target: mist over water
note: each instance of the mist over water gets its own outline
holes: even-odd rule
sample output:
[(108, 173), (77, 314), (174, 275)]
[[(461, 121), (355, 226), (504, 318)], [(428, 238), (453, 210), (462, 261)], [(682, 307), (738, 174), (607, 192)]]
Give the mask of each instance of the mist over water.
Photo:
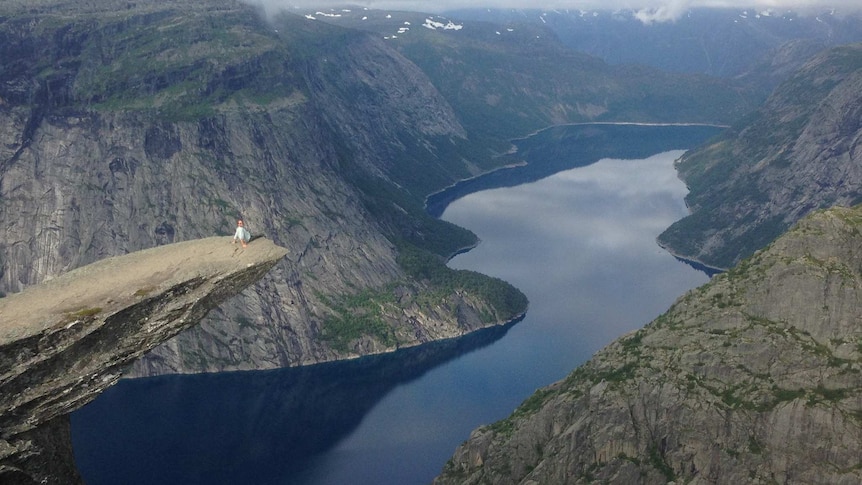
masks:
[(677, 150), (633, 160), (606, 159), (520, 185), (472, 193), (449, 204), (441, 217), (472, 230), (482, 239), (478, 248), (455, 257), (449, 265), (503, 278), (520, 288), (530, 298), (530, 309), (522, 322), (459, 341), (450, 341), (382, 357), (296, 369), (204, 376), (176, 376), (122, 382), (73, 416), (73, 438), (79, 465), (87, 484), (134, 483), (373, 484), (427, 484), (474, 428), (506, 417), (537, 389), (562, 378), (612, 340), (653, 320), (687, 290), (708, 281), (706, 275), (677, 260), (657, 246), (654, 239), (664, 228), (685, 215), (685, 186), (677, 177), (672, 163), (684, 152)]

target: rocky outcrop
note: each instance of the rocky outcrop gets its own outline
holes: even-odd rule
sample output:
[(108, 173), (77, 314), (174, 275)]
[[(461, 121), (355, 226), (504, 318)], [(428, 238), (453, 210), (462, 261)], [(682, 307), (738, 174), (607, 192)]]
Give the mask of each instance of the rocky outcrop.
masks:
[(230, 237), (215, 237), (162, 246), (90, 264), (0, 300), (0, 475), (2, 483), (47, 483), (66, 484), (76, 480), (69, 438), (68, 414), (95, 398), (99, 393), (116, 382), (129, 364), (156, 346), (199, 322), (212, 309), (261, 278), (287, 254), (287, 250), (265, 239), (256, 239), (245, 248), (232, 244)]
[[(449, 106), (417, 67), (375, 37), (287, 15), (267, 20), (249, 4), (207, 0), (74, 3), (45, 0), (37, 2), (3, 2), (0, 13), (0, 177), (0, 292), (12, 293), (100, 259), (178, 241), (232, 233), (236, 218), (243, 217), (254, 235), (264, 234), (292, 253), (253, 289), (214, 311), (201, 325), (160, 347), (136, 365), (129, 375), (272, 368), (352, 357), (464, 334), (514, 317), (492, 308), (482, 296), (459, 287), (441, 292), (407, 274), (397, 261), (401, 240), (420, 246), (436, 237), (438, 256), (475, 241), (469, 233), (435, 225), (421, 211), (421, 196), (408, 193), (412, 180), (443, 186), (470, 173), (463, 162), (440, 164), (449, 155), (433, 153), (439, 144), (463, 143), (465, 134)], [(348, 332), (331, 325), (357, 294), (380, 303), (374, 314), (380, 333)]]
[(676, 167), (691, 191), (686, 199), (692, 214), (674, 224), (659, 236), (660, 243), (676, 254), (718, 268), (728, 268), (770, 242), (796, 221), (816, 209), (840, 205), (848, 206), (862, 201), (862, 149), (862, 43), (832, 49), (814, 57), (786, 82), (782, 83), (756, 113), (739, 123), (713, 143), (685, 155)]
[(832, 208), (809, 216), (763, 251), (679, 299), (669, 311), (644, 328), (618, 339), (565, 379), (530, 396), (508, 419), (476, 430), (447, 464), (436, 484), (641, 483), (774, 483), (853, 484), (862, 482), (862, 317), (862, 208)]

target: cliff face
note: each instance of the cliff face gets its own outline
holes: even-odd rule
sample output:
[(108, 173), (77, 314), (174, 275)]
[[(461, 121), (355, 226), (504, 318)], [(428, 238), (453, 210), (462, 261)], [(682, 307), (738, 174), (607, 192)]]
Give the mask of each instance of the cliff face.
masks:
[(862, 208), (832, 208), (807, 217), (763, 251), (679, 299), (670, 310), (649, 325), (614, 342), (564, 380), (538, 391), (507, 419), (475, 431), (457, 451), (435, 483), (647, 483), (802, 483), (847, 484), (862, 482), (862, 345), (862, 322), (859, 315), (862, 291)]
[(781, 84), (758, 111), (732, 128), (714, 143), (687, 154), (678, 164), (679, 173), (690, 189), (687, 201), (692, 213), (666, 230), (659, 238), (660, 243), (683, 257), (697, 260), (714, 267), (728, 268), (767, 244), (797, 220), (814, 210), (835, 205), (849, 206), (862, 200), (859, 188), (862, 183), (862, 95), (862, 45), (854, 44), (829, 50), (814, 57), (787, 81)]
[[(384, 351), (463, 333), (510, 319), (475, 293), (458, 288), (433, 293), (427, 283), (408, 276), (396, 261), (395, 234), (419, 245), (430, 231), (426, 222), (379, 193), (404, 193), (397, 183), (418, 174), (410, 167), (426, 163), (430, 168), (419, 176), (441, 186), (469, 173), (468, 169), (436, 169), (434, 147), (463, 139), (464, 133), (447, 104), (417, 68), (373, 37), (287, 16), (268, 22), (250, 6), (231, 2), (119, 2), (79, 6), (47, 1), (27, 4), (4, 3), (0, 21), (0, 186), (2, 237), (0, 244), (0, 291), (12, 293), (101, 258), (183, 240), (233, 232), (236, 219), (242, 217), (253, 234), (265, 234), (292, 253), (259, 284), (138, 364), (132, 374), (280, 367)], [(379, 325), (377, 334), (336, 325), (341, 314), (359, 312), (345, 301), (363, 291), (374, 308), (365, 311)], [(405, 220), (385, 227), (379, 214), (370, 214), (367, 201), (377, 198), (383, 214), (397, 214)], [(461, 232), (449, 242), (453, 250), (473, 238)], [(405, 140), (425, 148), (407, 154)]]
[(22, 292), (0, 299), (0, 475), (2, 483), (69, 483), (77, 479), (69, 441), (68, 414), (84, 405), (117, 381), (126, 367), (151, 349), (200, 321), (210, 310), (263, 277), (288, 251), (265, 239), (253, 240), (246, 249), (232, 243), (229, 237), (215, 237), (164, 246), (104, 260), (82, 267)]

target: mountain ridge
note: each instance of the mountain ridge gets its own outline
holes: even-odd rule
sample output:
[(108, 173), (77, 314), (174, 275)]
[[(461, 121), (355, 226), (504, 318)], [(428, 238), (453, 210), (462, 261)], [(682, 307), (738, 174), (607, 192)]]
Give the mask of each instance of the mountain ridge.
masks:
[[(648, 9), (540, 10), (536, 9), (458, 10), (445, 13), (454, 17), (475, 20), (481, 19), (502, 24), (540, 24), (554, 32), (563, 44), (602, 59), (611, 64), (647, 64), (666, 71), (698, 73), (729, 79), (750, 75), (753, 68), (759, 62), (790, 62), (798, 67), (805, 58), (777, 59), (774, 53), (781, 50), (786, 43), (803, 39), (824, 48), (860, 41), (862, 23), (857, 11), (811, 7), (807, 9), (701, 7), (667, 11), (667, 18), (661, 19)], [(763, 73), (766, 81), (770, 73)]]

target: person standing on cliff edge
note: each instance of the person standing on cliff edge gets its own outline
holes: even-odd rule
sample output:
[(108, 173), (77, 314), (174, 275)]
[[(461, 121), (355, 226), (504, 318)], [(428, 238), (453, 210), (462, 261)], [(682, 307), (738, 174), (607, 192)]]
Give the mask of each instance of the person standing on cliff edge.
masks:
[(245, 228), (242, 220), (238, 220), (236, 230), (232, 242), (234, 244), (239, 240), (244, 248), (246, 247), (251, 237), (249, 231)]

